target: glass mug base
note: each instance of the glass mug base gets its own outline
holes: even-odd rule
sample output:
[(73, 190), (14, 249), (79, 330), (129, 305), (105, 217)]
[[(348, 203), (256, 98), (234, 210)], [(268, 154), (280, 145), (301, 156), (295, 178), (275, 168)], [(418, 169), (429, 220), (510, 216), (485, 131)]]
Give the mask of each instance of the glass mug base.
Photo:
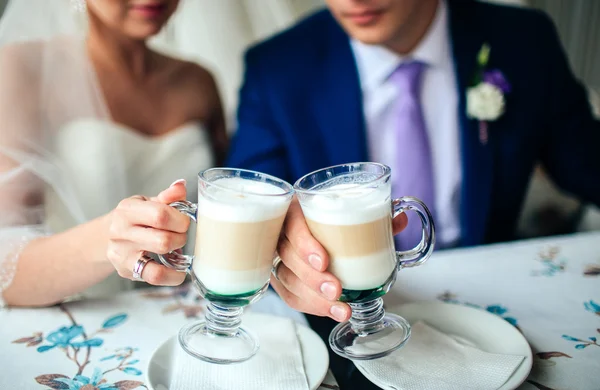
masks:
[(403, 318), (394, 314), (383, 312), (383, 300), (379, 298), (372, 301), (358, 304), (350, 303), (354, 316), (348, 321), (337, 325), (329, 335), (329, 345), (336, 354), (351, 360), (371, 360), (386, 356), (405, 345), (411, 334), (410, 324)]
[(207, 362), (217, 364), (225, 364), (240, 363), (248, 360), (254, 356), (259, 350), (259, 345), (257, 337), (251, 332), (243, 327), (237, 328), (234, 334), (215, 334), (208, 326), (206, 321), (195, 322), (182, 328), (179, 333), (179, 343), (185, 352), (194, 357)]

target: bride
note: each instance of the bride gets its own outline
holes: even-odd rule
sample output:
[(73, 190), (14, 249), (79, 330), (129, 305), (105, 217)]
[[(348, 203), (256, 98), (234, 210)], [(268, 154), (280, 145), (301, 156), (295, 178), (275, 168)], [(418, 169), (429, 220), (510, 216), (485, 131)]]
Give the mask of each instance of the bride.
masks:
[[(11, 0), (0, 23), (0, 305), (27, 306), (49, 305), (79, 293), (98, 294), (125, 289), (129, 279), (144, 280), (153, 285), (177, 285), (185, 276), (148, 260), (144, 252), (164, 253), (184, 246), (189, 220), (166, 204), (187, 197), (196, 194), (196, 173), (220, 162), (226, 150), (227, 140), (221, 103), (215, 82), (208, 71), (194, 64), (166, 56), (150, 49), (145, 42), (160, 31), (178, 6), (178, 0), (100, 1), (70, 0)], [(151, 199), (137, 194), (159, 194)]]

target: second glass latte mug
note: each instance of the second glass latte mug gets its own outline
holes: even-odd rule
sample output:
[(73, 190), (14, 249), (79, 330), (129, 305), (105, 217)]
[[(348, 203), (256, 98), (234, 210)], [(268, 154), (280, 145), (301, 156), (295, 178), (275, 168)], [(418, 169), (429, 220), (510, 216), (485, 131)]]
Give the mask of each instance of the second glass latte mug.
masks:
[(255, 354), (259, 347), (258, 341), (251, 331), (240, 326), (244, 307), (258, 300), (267, 289), (277, 243), (287, 211), (293, 195), (293, 189), (290, 184), (272, 176), (253, 171), (224, 168), (212, 168), (198, 174), (198, 205), (186, 201), (176, 202), (170, 205), (197, 222), (195, 252), (193, 257), (174, 252), (159, 256), (160, 261), (166, 266), (189, 274), (200, 293), (208, 302), (205, 320), (188, 325), (182, 328), (179, 334), (179, 342), (185, 351), (196, 358), (214, 363), (227, 364), (245, 361)]
[[(355, 163), (330, 167), (310, 173), (297, 181), (294, 186), (311, 233), (327, 250), (329, 257), (329, 271), (341, 281), (342, 293), (340, 300), (348, 303), (353, 311), (350, 320), (335, 327), (330, 334), (329, 343), (333, 351), (342, 356), (354, 360), (366, 360), (384, 356), (401, 347), (410, 338), (410, 324), (398, 315), (384, 313), (382, 298), (395, 282), (398, 269), (422, 264), (432, 253), (435, 240), (435, 232), (430, 212), (424, 203), (412, 196), (391, 200), (391, 169), (385, 165), (374, 163)], [(392, 230), (392, 218), (408, 210), (416, 212), (421, 222), (423, 231), (421, 242), (414, 249), (404, 252), (395, 252)]]

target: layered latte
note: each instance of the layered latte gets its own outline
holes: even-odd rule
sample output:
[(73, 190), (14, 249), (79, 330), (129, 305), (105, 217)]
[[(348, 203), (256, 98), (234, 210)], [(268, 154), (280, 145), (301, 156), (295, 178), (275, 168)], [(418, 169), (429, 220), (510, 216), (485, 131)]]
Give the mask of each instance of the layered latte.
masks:
[(371, 188), (350, 184), (338, 184), (330, 187), (314, 195), (302, 202), (302, 209), (312, 234), (326, 249), (330, 258), (329, 271), (337, 277), (345, 290), (360, 291), (376, 289), (383, 285), (390, 278), (396, 265), (393, 239), (389, 190), (385, 187)]
[(205, 190), (200, 192), (198, 204), (195, 258), (193, 264), (193, 270), (196, 276), (213, 294), (226, 295), (242, 295), (251, 294), (260, 289), (268, 282), (278, 239), (289, 203), (289, 198), (280, 196), (267, 196), (284, 194), (284, 190), (272, 184), (239, 178), (223, 178), (215, 181)]

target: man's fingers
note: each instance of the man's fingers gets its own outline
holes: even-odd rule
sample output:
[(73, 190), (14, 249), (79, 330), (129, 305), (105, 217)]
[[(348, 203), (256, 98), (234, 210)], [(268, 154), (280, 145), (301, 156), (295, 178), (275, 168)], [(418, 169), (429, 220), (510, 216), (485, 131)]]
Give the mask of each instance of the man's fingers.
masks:
[(319, 271), (324, 271), (328, 266), (328, 258), (327, 253), (317, 240), (312, 235), (305, 220), (298, 200), (295, 196), (289, 207), (284, 225), (283, 234), (289, 241), (299, 257), (313, 268)]
[(351, 311), (348, 305), (340, 302), (330, 301), (320, 296), (305, 285), (283, 264), (278, 267), (278, 273), (279, 280), (272, 276), (271, 279), (271, 284), (276, 291), (280, 296), (289, 306), (298, 311), (319, 316), (327, 316), (335, 320), (340, 322), (348, 320), (351, 315)]
[(394, 236), (395, 235), (399, 233), (405, 229), (408, 224), (408, 218), (406, 214), (405, 213), (401, 213), (395, 217), (392, 222), (393, 232)]
[[(319, 272), (309, 265), (294, 252), (291, 243), (283, 236), (280, 240), (278, 252), (284, 263), (278, 268), (283, 268), (283, 266), (301, 280), (303, 284), (326, 299), (335, 300), (339, 298), (342, 289), (340, 281), (327, 271)], [(301, 296), (298, 290), (296, 295)]]

